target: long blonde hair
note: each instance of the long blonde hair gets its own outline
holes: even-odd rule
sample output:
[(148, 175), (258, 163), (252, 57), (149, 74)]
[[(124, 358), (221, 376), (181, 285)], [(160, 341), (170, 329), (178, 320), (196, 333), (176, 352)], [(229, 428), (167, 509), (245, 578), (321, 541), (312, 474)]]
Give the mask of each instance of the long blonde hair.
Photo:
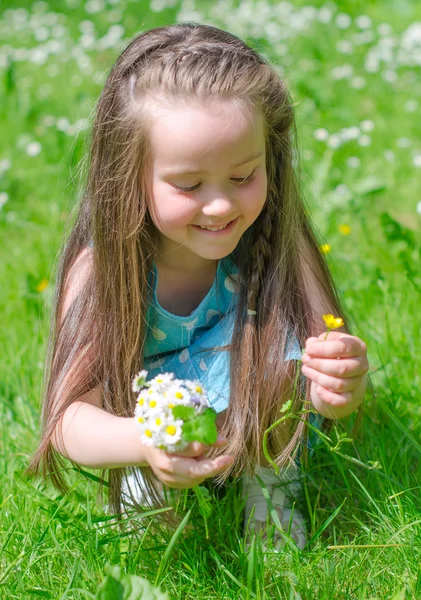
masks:
[[(239, 291), (234, 332), (231, 347), (231, 389), (229, 406), (221, 433), (229, 440), (227, 448), (210, 450), (209, 457), (228, 452), (236, 458), (232, 467), (215, 479), (217, 484), (254, 467), (260, 460), (263, 431), (279, 416), (279, 408), (291, 394), (297, 366), (295, 361), (283, 361), (289, 334), (295, 334), (303, 348), (306, 337), (321, 333), (320, 312), (344, 313), (308, 219), (298, 179), (299, 159), (293, 105), (287, 88), (274, 69), (254, 50), (232, 34), (208, 25), (185, 23), (149, 30), (135, 37), (115, 62), (99, 99), (91, 137), (88, 176), (78, 215), (59, 260), (44, 385), (42, 438), (27, 472), (50, 475), (55, 486), (64, 493), (68, 488), (60, 470), (64, 463), (52, 447), (51, 438), (67, 407), (79, 397), (99, 385), (103, 393), (103, 408), (114, 415), (130, 417), (133, 413), (132, 375), (142, 369), (148, 299), (147, 279), (156, 245), (156, 233), (147, 208), (148, 124), (147, 98), (158, 94), (169, 100), (197, 99), (202, 102), (221, 98), (250, 103), (262, 110), (265, 120), (268, 191), (265, 207), (233, 254), (239, 270)], [(87, 282), (60, 324), (65, 284), (73, 263), (92, 238), (94, 243), (92, 267)], [(305, 423), (291, 420), (271, 433), (268, 449), (279, 465), (286, 465), (304, 435)], [(118, 468), (108, 471), (109, 508), (119, 514), (122, 509), (121, 481), (127, 470)], [(140, 468), (155, 505), (161, 505), (154, 475), (149, 467)], [(307, 401), (304, 394), (296, 396), (295, 409), (302, 408)]]

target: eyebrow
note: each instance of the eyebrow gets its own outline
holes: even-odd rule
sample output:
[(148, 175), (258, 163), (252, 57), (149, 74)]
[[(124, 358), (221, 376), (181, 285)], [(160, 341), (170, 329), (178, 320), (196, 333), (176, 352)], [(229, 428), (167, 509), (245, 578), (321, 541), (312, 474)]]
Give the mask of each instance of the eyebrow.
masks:
[[(163, 172), (164, 175), (175, 175), (179, 174), (188, 175), (207, 174), (207, 171), (195, 171), (185, 170), (181, 167), (176, 167), (172, 168), (166, 169)], [(263, 152), (259, 152), (254, 154), (238, 164), (232, 166), (231, 169), (237, 168), (255, 160), (259, 159), (263, 154)]]

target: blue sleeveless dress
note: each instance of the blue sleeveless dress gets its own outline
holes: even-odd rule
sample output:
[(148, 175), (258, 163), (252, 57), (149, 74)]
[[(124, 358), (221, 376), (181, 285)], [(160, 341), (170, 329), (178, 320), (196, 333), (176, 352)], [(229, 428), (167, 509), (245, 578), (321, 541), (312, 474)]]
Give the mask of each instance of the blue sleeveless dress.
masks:
[[(212, 286), (200, 304), (187, 316), (180, 316), (171, 313), (159, 305), (156, 293), (158, 278), (158, 273), (155, 263), (148, 279), (150, 300), (146, 316), (148, 324), (144, 350), (144, 367), (148, 372), (148, 380), (163, 372), (173, 372), (177, 378), (199, 380), (206, 391), (210, 404), (217, 413), (226, 410), (229, 404), (230, 390), (230, 350), (214, 350), (215, 347), (230, 345), (234, 327), (235, 309), (237, 302), (236, 288), (239, 271), (229, 256), (219, 260), (215, 279)], [(284, 360), (301, 360), (300, 344), (295, 336), (290, 336), (284, 356)], [(319, 430), (324, 419), (321, 415), (310, 413), (310, 423)], [(308, 445), (311, 450), (317, 443), (317, 437), (310, 431)], [(92, 241), (88, 245), (94, 247)]]
[[(173, 372), (178, 379), (198, 379), (206, 390), (211, 405), (218, 414), (228, 407), (230, 392), (230, 350), (212, 350), (213, 348), (230, 344), (234, 327), (235, 309), (237, 302), (236, 287), (238, 275), (238, 270), (229, 255), (218, 262), (217, 272), (212, 286), (205, 297), (191, 314), (187, 316), (174, 315), (159, 305), (156, 293), (158, 274), (155, 264), (149, 280), (151, 297), (147, 313), (147, 329), (144, 354), (144, 368), (148, 370), (148, 379), (162, 372)], [(284, 360), (300, 360), (301, 350), (296, 337), (290, 339)]]

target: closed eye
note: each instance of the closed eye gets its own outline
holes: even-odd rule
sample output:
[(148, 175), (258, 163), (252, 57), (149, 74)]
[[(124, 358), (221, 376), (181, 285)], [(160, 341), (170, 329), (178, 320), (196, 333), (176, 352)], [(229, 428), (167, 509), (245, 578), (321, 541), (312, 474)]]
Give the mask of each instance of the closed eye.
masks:
[[(244, 178), (231, 178), (231, 181), (238, 185), (242, 185), (248, 183), (253, 179), (256, 169), (254, 169), (250, 175)], [(183, 188), (183, 187), (176, 186), (174, 185), (175, 190), (180, 193), (187, 193), (192, 192), (198, 189), (201, 184), (200, 183), (196, 185), (195, 186)]]

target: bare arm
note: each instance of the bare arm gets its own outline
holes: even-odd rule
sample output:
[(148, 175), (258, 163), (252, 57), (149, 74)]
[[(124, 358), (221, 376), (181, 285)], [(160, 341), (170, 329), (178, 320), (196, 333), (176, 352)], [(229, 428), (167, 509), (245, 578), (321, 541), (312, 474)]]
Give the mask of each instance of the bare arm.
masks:
[(108, 469), (126, 466), (143, 466), (148, 465), (145, 456), (145, 448), (140, 442), (135, 420), (131, 418), (118, 417), (110, 414), (97, 406), (81, 400), (70, 405), (65, 412), (62, 419), (62, 439), (56, 434), (52, 441), (54, 448), (61, 454), (74, 462), (87, 467), (101, 469)]
[[(206, 459), (204, 455), (207, 447), (196, 442), (189, 445), (184, 451), (177, 454), (170, 454), (158, 449), (144, 446), (140, 441), (135, 419), (113, 416), (95, 405), (85, 401), (76, 401), (65, 411), (62, 421), (63, 442), (54, 436), (53, 446), (59, 453), (77, 463), (90, 468), (107, 469), (129, 466), (150, 466), (158, 478), (169, 487), (182, 489), (193, 487), (202, 483), (204, 479), (215, 476), (232, 464), (232, 457), (226, 454), (213, 459)], [(225, 441), (218, 439), (215, 446), (223, 445)]]

